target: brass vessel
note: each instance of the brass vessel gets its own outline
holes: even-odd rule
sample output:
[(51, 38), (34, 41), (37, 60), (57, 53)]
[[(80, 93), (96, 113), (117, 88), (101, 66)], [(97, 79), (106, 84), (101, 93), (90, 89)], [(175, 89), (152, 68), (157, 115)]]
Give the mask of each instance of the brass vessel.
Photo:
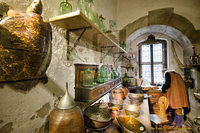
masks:
[(55, 109), (52, 110), (50, 114), (49, 129), (49, 133), (84, 133), (84, 121), (82, 113), (79, 107), (75, 105), (75, 104), (74, 100), (70, 96), (68, 92), (68, 89), (66, 89), (66, 93), (65, 94), (62, 98), (57, 105)]

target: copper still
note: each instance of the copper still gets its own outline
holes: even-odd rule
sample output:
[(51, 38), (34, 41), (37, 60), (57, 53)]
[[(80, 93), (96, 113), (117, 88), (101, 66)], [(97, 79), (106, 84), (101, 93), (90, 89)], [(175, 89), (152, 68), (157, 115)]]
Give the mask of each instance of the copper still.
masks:
[[(79, 107), (75, 105), (74, 101), (70, 96), (68, 92), (68, 89), (66, 89), (66, 92), (64, 96), (61, 99), (57, 105), (55, 109), (52, 110), (50, 114), (49, 129), (49, 133), (84, 133), (84, 121), (82, 113)], [(67, 86), (66, 88), (69, 86), (67, 84)]]

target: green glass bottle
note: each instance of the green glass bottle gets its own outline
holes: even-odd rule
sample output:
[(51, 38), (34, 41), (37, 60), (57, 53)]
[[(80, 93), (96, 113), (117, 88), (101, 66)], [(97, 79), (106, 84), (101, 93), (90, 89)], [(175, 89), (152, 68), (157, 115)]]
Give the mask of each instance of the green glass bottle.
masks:
[(99, 17), (99, 23), (98, 27), (105, 33), (106, 33), (106, 29), (103, 21), (104, 20), (106, 19), (101, 15)]
[(97, 82), (100, 83), (104, 83), (106, 78), (106, 73), (105, 75), (104, 67), (103, 66), (99, 68), (97, 72)]
[(84, 0), (78, 0), (77, 6), (78, 10), (79, 10), (87, 17), (88, 17), (86, 7), (87, 9), (87, 2)]
[(71, 12), (72, 12), (72, 6), (69, 2), (68, 4), (68, 0), (64, 0), (64, 1), (60, 3), (60, 13), (61, 15), (64, 14)]
[(92, 87), (94, 84), (94, 76), (89, 67), (88, 69), (84, 70), (82, 81), (83, 80), (82, 82), (84, 83), (82, 83), (83, 87)]

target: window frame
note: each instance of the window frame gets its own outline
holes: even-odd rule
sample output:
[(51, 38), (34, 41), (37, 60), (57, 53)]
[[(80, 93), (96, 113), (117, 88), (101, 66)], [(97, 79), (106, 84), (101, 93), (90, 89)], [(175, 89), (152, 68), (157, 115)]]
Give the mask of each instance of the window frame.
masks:
[[(167, 41), (165, 40), (154, 39), (156, 38), (152, 39), (154, 40), (149, 40), (149, 37), (147, 40), (142, 42), (138, 44), (138, 56), (139, 60), (138, 58), (139, 64), (139, 78), (142, 78), (142, 65), (143, 65), (147, 64), (151, 66), (151, 83), (149, 84), (154, 85), (155, 85), (154, 78), (154, 65), (157, 64), (162, 64), (162, 68), (167, 68)], [(163, 62), (153, 62), (153, 46), (154, 44), (158, 44), (161, 43), (162, 45), (162, 58)], [(142, 54), (141, 56), (142, 52), (141, 49), (142, 45), (150, 45), (150, 62), (146, 63), (142, 63)]]

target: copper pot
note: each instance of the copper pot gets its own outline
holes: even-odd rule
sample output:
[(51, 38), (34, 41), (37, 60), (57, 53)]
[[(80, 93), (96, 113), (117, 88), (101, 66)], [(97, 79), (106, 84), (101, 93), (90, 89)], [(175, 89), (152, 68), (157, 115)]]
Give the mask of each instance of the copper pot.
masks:
[(95, 106), (99, 108), (106, 109), (108, 109), (109, 105), (108, 107), (108, 103), (103, 101), (104, 100), (99, 100), (98, 102), (93, 105), (94, 106)]
[(144, 96), (144, 94), (143, 94), (129, 93), (128, 96), (130, 100), (131, 104), (139, 105), (143, 102)]
[(120, 100), (112, 99), (110, 104), (112, 104), (110, 105), (116, 107), (120, 110), (121, 110), (123, 106), (123, 100)]
[(84, 117), (85, 125), (90, 128), (96, 129), (103, 128), (109, 125), (109, 123), (111, 120), (111, 116), (108, 111), (108, 110), (96, 107), (97, 106), (91, 106), (87, 107), (84, 111)]
[(114, 106), (113, 106), (109, 108), (109, 111), (113, 119), (115, 119), (118, 115), (119, 117), (120, 112), (119, 108)]
[(120, 88), (116, 88), (112, 90), (112, 95), (113, 99), (118, 100), (123, 100), (124, 96), (124, 93), (122, 89)]

